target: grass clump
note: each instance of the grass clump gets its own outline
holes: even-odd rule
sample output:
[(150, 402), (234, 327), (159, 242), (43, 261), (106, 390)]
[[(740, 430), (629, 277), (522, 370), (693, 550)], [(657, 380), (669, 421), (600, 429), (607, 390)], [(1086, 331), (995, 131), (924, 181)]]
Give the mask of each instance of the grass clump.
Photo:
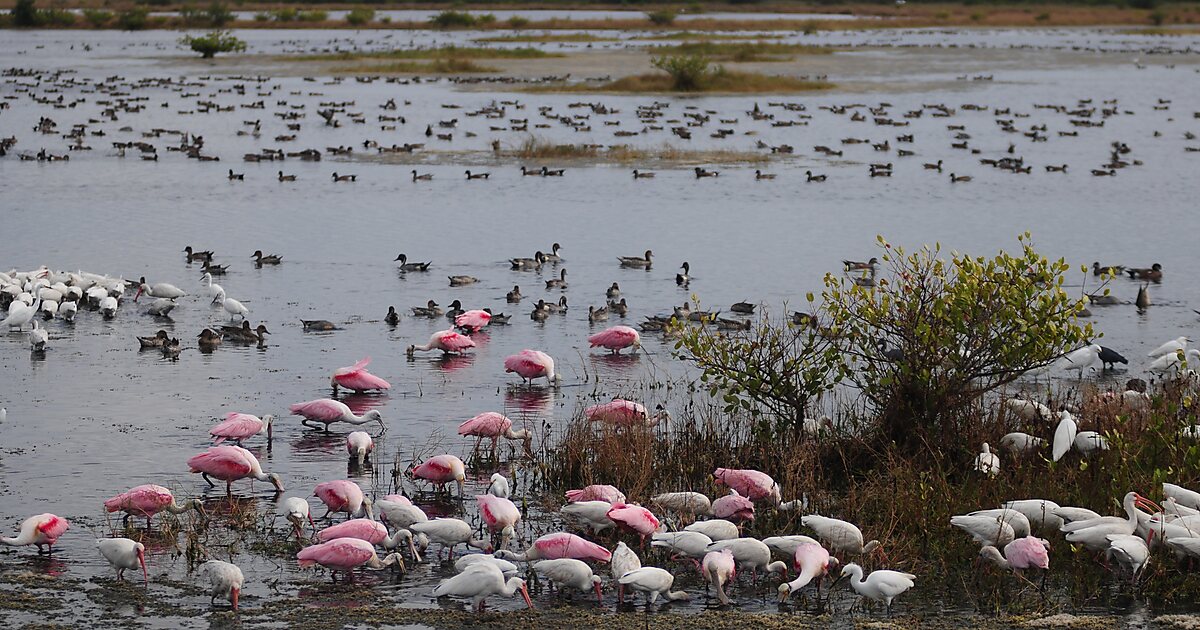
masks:
[(480, 38), (473, 40), (479, 43), (582, 43), (620, 41), (615, 38), (602, 37), (587, 33), (552, 34), (544, 33), (540, 34), (516, 35), (497, 36)]
[(451, 10), (447, 10), (433, 16), (429, 19), (429, 23), (435, 27), (444, 29), (463, 28), (468, 28), (491, 24), (495, 22), (495, 17), (492, 13), (477, 15), (471, 13)]
[(668, 26), (674, 23), (677, 16), (676, 13), (669, 10), (665, 9), (649, 12), (646, 15), (650, 23), (656, 26)]
[(375, 10), (362, 7), (357, 7), (348, 12), (346, 19), (348, 23), (355, 26), (359, 26), (367, 24), (371, 22), (375, 19)]
[(518, 159), (577, 160), (617, 163), (641, 163), (654, 162), (666, 165), (699, 164), (761, 163), (769, 159), (765, 154), (758, 152), (744, 152), (732, 150), (694, 150), (666, 144), (655, 147), (637, 147), (625, 144), (607, 146), (590, 144), (556, 144), (534, 137), (526, 140), (507, 155)]
[(832, 88), (832, 83), (799, 79), (794, 77), (730, 71), (720, 66), (712, 66), (706, 58), (696, 55), (673, 55), (653, 58), (652, 63), (663, 74), (647, 74), (627, 76), (602, 84), (575, 84), (551, 89), (558, 91), (621, 93), (706, 93), (778, 94), (806, 92)]
[(655, 50), (665, 55), (685, 55), (702, 56), (712, 60), (739, 62), (772, 61), (786, 61), (797, 55), (814, 55), (829, 54), (833, 51), (828, 48), (815, 46), (761, 42), (732, 42), (694, 41), (671, 46), (656, 47)]
[(497, 68), (479, 64), (467, 59), (448, 58), (435, 60), (431, 62), (409, 61), (396, 61), (384, 63), (364, 63), (334, 67), (332, 72), (348, 74), (462, 74), (499, 72)]

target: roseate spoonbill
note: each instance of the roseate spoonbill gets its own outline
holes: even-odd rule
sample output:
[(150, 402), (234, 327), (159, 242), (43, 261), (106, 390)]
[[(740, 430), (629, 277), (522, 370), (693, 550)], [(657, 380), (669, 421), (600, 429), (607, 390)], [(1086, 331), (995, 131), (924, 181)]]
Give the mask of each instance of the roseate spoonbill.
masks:
[(996, 518), (1012, 527), (1015, 536), (1018, 538), (1028, 536), (1032, 533), (1032, 525), (1028, 518), (1021, 511), (1008, 508), (998, 508), (1000, 509), (980, 510), (967, 514), (970, 516), (980, 516)]
[(1003, 570), (1010, 570), (1016, 572), (1032, 568), (1049, 570), (1048, 541), (1034, 536), (1026, 536), (1015, 540), (1004, 547), (1003, 555), (995, 546), (989, 545), (983, 546), (980, 551), (980, 557), (992, 563)]
[(877, 570), (863, 578), (863, 569), (857, 563), (850, 563), (844, 567), (841, 573), (842, 577), (850, 576), (850, 585), (858, 595), (879, 602), (884, 602), (890, 617), (892, 601), (909, 589), (915, 586), (916, 575), (889, 570)]
[(763, 569), (768, 573), (779, 573), (786, 574), (787, 566), (784, 562), (771, 560), (771, 550), (762, 542), (753, 538), (732, 538), (713, 542), (707, 547), (707, 551), (718, 551), (727, 549), (731, 551), (738, 565), (743, 571), (748, 570), (752, 576), (752, 580), (756, 583), (758, 569)]
[(605, 501), (579, 501), (577, 502), (569, 503), (560, 508), (560, 513), (566, 517), (576, 520), (590, 529), (594, 536), (607, 529), (614, 528), (617, 524), (607, 516), (613, 505)]
[(624, 602), (624, 585), (620, 584), (619, 578), (629, 572), (638, 569), (642, 567), (641, 561), (636, 552), (631, 549), (623, 542), (619, 542), (613, 551), (610, 563), (610, 573), (613, 578), (618, 584), (618, 602)]
[(515, 575), (519, 572), (519, 567), (515, 564), (506, 560), (498, 558), (492, 555), (483, 553), (467, 553), (461, 555), (455, 562), (455, 570), (459, 573), (465, 572), (467, 569), (476, 564), (483, 563), (491, 564), (499, 568), (506, 578)]
[(712, 514), (717, 518), (737, 522), (753, 521), (755, 517), (755, 508), (753, 502), (749, 499), (740, 495), (737, 491), (731, 489), (729, 494), (715, 500), (712, 505)]
[(622, 349), (629, 348), (638, 349), (641, 345), (639, 332), (633, 328), (627, 326), (620, 325), (607, 328), (588, 337), (589, 347), (602, 347), (610, 351), (614, 354), (619, 354)]
[(866, 555), (878, 550), (882, 551), (879, 541), (874, 540), (864, 543), (864, 536), (858, 527), (847, 521), (813, 514), (805, 516), (801, 519), (802, 524), (816, 532), (819, 539), (826, 541), (832, 552), (859, 555)]
[(571, 558), (556, 559), (536, 561), (532, 566), (535, 570), (544, 575), (554, 584), (561, 589), (572, 588), (584, 591), (593, 590), (596, 594), (598, 603), (602, 601), (601, 578), (593, 573), (592, 569), (585, 563), (579, 560)]
[(375, 448), (372, 437), (367, 433), (363, 431), (355, 431), (348, 434), (346, 442), (347, 451), (349, 455), (356, 463), (359, 468), (363, 466), (365, 461), (368, 456)]
[(433, 591), (433, 597), (467, 597), (472, 598), (473, 605), (479, 612), (483, 611), (486, 598), (492, 595), (502, 595), (510, 597), (519, 591), (530, 610), (533, 606), (526, 587), (525, 580), (515, 577), (506, 580), (500, 569), (491, 563), (479, 562), (469, 567), (463, 572), (440, 583)]
[(989, 444), (985, 442), (981, 444), (981, 451), (975, 458), (973, 465), (974, 470), (990, 477), (996, 476), (1000, 471), (1000, 459), (996, 454), (992, 453)]
[(600, 484), (586, 486), (584, 489), (568, 490), (565, 495), (568, 502), (591, 501), (595, 500), (604, 501), (610, 503), (624, 503), (626, 499), (625, 495), (613, 486)]
[(782, 584), (778, 587), (779, 601), (786, 601), (790, 595), (801, 590), (814, 579), (818, 581), (816, 585), (819, 597), (820, 581), (828, 572), (830, 565), (838, 562), (836, 558), (831, 558), (829, 552), (818, 544), (808, 543), (801, 543), (796, 549), (793, 558), (793, 568), (799, 573), (795, 580)]
[(685, 527), (684, 531), (698, 532), (708, 536), (711, 540), (716, 541), (738, 538), (741, 532), (734, 523), (723, 519), (710, 519), (708, 520), (695, 522)]
[(670, 591), (673, 585), (674, 577), (669, 571), (656, 567), (643, 567), (624, 574), (618, 581), (623, 586), (631, 590), (641, 592), (646, 595), (647, 605), (655, 603), (660, 596), (669, 601), (689, 600), (689, 595), (683, 591)]
[(421, 509), (413, 505), (407, 498), (397, 495), (388, 495), (376, 503), (382, 518), (392, 528), (408, 528), (414, 523), (427, 521), (428, 517)]
[(407, 348), (406, 353), (411, 358), (416, 351), (440, 350), (445, 354), (461, 354), (467, 349), (475, 347), (475, 342), (468, 337), (452, 330), (444, 330), (435, 333), (431, 336), (429, 342), (421, 346), (411, 345)]
[(352, 518), (365, 516), (369, 519), (373, 519), (372, 500), (364, 494), (361, 488), (354, 482), (347, 480), (335, 480), (319, 483), (314, 489), (313, 495), (319, 498), (327, 507), (327, 511), (322, 518), (329, 518), (332, 513), (345, 512)]
[(460, 314), (454, 318), (455, 326), (470, 333), (474, 333), (485, 327), (490, 323), (492, 316), (491, 311), (475, 309), (466, 311)]
[(951, 525), (960, 529), (967, 533), (980, 545), (1006, 545), (1015, 539), (1015, 533), (1011, 525), (994, 516), (980, 516), (958, 515), (951, 518)]
[(398, 553), (390, 553), (381, 561), (376, 553), (375, 546), (370, 542), (355, 538), (338, 538), (320, 544), (306, 547), (297, 554), (300, 568), (308, 568), (318, 563), (334, 572), (341, 570), (346, 576), (352, 576), (352, 570), (360, 566), (379, 570), (396, 564), (402, 571), (406, 570), (403, 559)]
[(142, 277), (136, 294), (134, 299), (135, 303), (143, 293), (155, 298), (162, 298), (174, 300), (187, 295), (186, 293), (174, 285), (166, 283), (158, 283), (152, 286), (147, 284), (144, 277)]
[(390, 384), (385, 380), (368, 372), (366, 368), (371, 363), (371, 358), (367, 357), (348, 367), (342, 367), (335, 370), (330, 381), (335, 397), (340, 387), (360, 393), (370, 391), (390, 389)]
[(0, 543), (12, 546), (36, 545), (39, 553), (43, 553), (43, 544), (47, 547), (46, 553), (53, 552), (52, 546), (62, 534), (66, 532), (69, 527), (69, 522), (65, 519), (50, 513), (45, 513), (30, 517), (23, 521), (16, 537), (0, 537)]
[(104, 501), (105, 511), (109, 513), (120, 511), (126, 512), (122, 524), (128, 526), (128, 519), (134, 516), (144, 516), (147, 520), (148, 527), (153, 516), (159, 512), (164, 510), (174, 514), (181, 514), (190, 509), (196, 510), (201, 516), (205, 516), (202, 503), (198, 498), (185, 501), (182, 505), (176, 502), (170, 490), (162, 486), (151, 484), (144, 484), (112, 497)]
[(652, 535), (651, 546), (667, 549), (673, 554), (673, 559), (677, 557), (685, 557), (693, 560), (693, 562), (709, 553), (707, 547), (714, 541), (703, 533), (690, 531), (682, 531), (680, 532), (659, 532)]
[(366, 518), (357, 518), (335, 525), (326, 528), (316, 533), (316, 537), (319, 542), (327, 542), (341, 538), (356, 538), (384, 548), (388, 550), (394, 549), (406, 542), (415, 560), (421, 559), (415, 547), (412, 533), (405, 529), (398, 529), (394, 535), (389, 536), (387, 528), (382, 524)]
[(501, 437), (511, 440), (521, 440), (527, 453), (531, 450), (532, 433), (527, 429), (514, 430), (512, 421), (502, 414), (495, 412), (484, 412), (460, 424), (458, 428), (458, 434), (464, 436), (474, 436), (478, 438), (475, 447), (477, 451), (483, 438), (490, 438), (492, 442), (492, 453), (496, 452), (498, 441)]
[(294, 526), (298, 538), (302, 534), (302, 522), (307, 519), (315, 533), (316, 528), (310, 513), (310, 507), (308, 502), (305, 498), (299, 497), (290, 497), (285, 499), (281, 506), (281, 511), (285, 516)]
[(1138, 536), (1129, 534), (1108, 534), (1105, 538), (1108, 544), (1105, 553), (1108, 558), (1114, 561), (1131, 574), (1131, 581), (1136, 581), (1141, 572), (1149, 562), (1150, 550), (1145, 540)]
[(497, 472), (492, 474), (487, 493), (502, 498), (509, 498), (510, 491), (509, 487), (509, 483), (506, 477), (502, 474)]
[(214, 477), (227, 483), (227, 494), (231, 494), (231, 485), (233, 481), (245, 478), (249, 478), (270, 482), (279, 494), (285, 490), (278, 474), (263, 472), (260, 464), (253, 454), (241, 447), (228, 445), (210, 447), (204, 452), (196, 455), (187, 460), (187, 464), (193, 473), (200, 473), (210, 487), (216, 487), (208, 477)]
[(457, 484), (459, 495), (462, 496), (465, 479), (465, 464), (456, 456), (448, 454), (442, 454), (430, 458), (415, 467), (412, 472), (414, 477), (431, 482), (440, 490), (444, 490), (445, 484), (452, 481)]
[(1040, 402), (1022, 399), (1013, 398), (1005, 401), (1005, 405), (1008, 410), (1016, 414), (1023, 419), (1031, 421), (1038, 420), (1042, 420), (1049, 421), (1052, 417), (1052, 411), (1045, 405)]
[(520, 521), (521, 515), (519, 510), (511, 500), (494, 496), (489, 494), (482, 494), (475, 497), (479, 505), (480, 515), (490, 531), (494, 533), (499, 533), (501, 549), (507, 545), (508, 540), (514, 536), (516, 523)]
[(587, 421), (597, 421), (618, 426), (653, 426), (663, 419), (670, 419), (670, 413), (659, 405), (658, 412), (654, 416), (650, 416), (642, 404), (627, 400), (617, 398), (609, 402), (591, 406), (585, 409), (584, 414)]
[(788, 535), (764, 538), (763, 543), (767, 545), (777, 557), (782, 557), (790, 561), (794, 560), (796, 550), (803, 544), (820, 544), (817, 540), (808, 536), (800, 535)]
[(719, 551), (712, 551), (705, 554), (701, 563), (701, 572), (706, 581), (713, 586), (716, 591), (719, 602), (723, 605), (730, 605), (731, 601), (725, 592), (724, 586), (736, 578), (736, 564), (731, 550), (723, 549)]
[(458, 519), (448, 518), (436, 518), (423, 522), (417, 522), (410, 525), (409, 529), (415, 533), (421, 533), (426, 535), (430, 541), (439, 543), (449, 551), (449, 556), (452, 560), (454, 545), (463, 544), (492, 553), (493, 549), (488, 541), (473, 539), (474, 529), (470, 524)]
[(1052, 446), (1052, 457), (1053, 461), (1058, 461), (1070, 450), (1073, 445), (1078, 432), (1078, 427), (1076, 422), (1070, 412), (1064, 410), (1059, 413), (1060, 420), (1056, 428)]
[(1143, 507), (1155, 512), (1162, 512), (1161, 507), (1135, 492), (1128, 492), (1123, 499), (1123, 506), (1128, 518), (1109, 516), (1067, 523), (1060, 528), (1066, 533), (1066, 541), (1073, 543), (1080, 543), (1093, 552), (1101, 552), (1109, 547), (1108, 535), (1131, 535), (1136, 532), (1139, 524), (1137, 507)]
[(376, 410), (370, 410), (361, 416), (356, 415), (341, 401), (325, 398), (294, 404), (289, 407), (292, 414), (303, 416), (302, 424), (307, 427), (321, 429), (328, 433), (330, 424), (342, 422), (357, 426), (373, 421), (378, 422), (383, 433), (387, 430), (380, 413)]
[(648, 510), (640, 506), (617, 503), (611, 506), (606, 516), (622, 529), (639, 534), (644, 547), (646, 539), (661, 528), (659, 520)]
[(714, 472), (715, 481), (719, 484), (723, 484), (735, 490), (743, 496), (756, 501), (762, 499), (771, 499), (777, 506), (781, 501), (781, 495), (779, 485), (768, 475), (760, 471), (749, 469), (737, 469), (717, 468)]
[(506, 550), (497, 551), (497, 556), (508, 560), (525, 561), (525, 562), (543, 559), (571, 558), (607, 562), (611, 561), (611, 552), (601, 546), (569, 533), (565, 532), (557, 532), (541, 536), (524, 552), (519, 554)]
[(547, 354), (540, 351), (525, 349), (519, 353), (506, 358), (504, 364), (506, 373), (516, 373), (524, 380), (532, 384), (533, 379), (546, 377), (548, 386), (558, 386), (561, 382), (561, 376), (555, 373), (554, 360)]
[(118, 580), (122, 580), (124, 571), (128, 569), (136, 569), (140, 566), (143, 571), (144, 583), (148, 585), (148, 576), (145, 563), (145, 548), (143, 544), (127, 538), (110, 538), (95, 541), (101, 554), (117, 571)]
[(1035, 451), (1045, 446), (1046, 440), (1021, 432), (1013, 432), (1004, 435), (1000, 441), (1001, 447), (1012, 453), (1021, 454), (1027, 454)]
[(657, 495), (651, 498), (652, 503), (664, 509), (676, 512), (694, 519), (696, 515), (712, 515), (712, 503), (706, 495), (696, 492), (670, 492)]
[(218, 560), (209, 560), (202, 565), (201, 572), (207, 575), (211, 585), (210, 596), (210, 603), (215, 605), (215, 599), (219, 596), (229, 600), (235, 612), (238, 608), (239, 595), (245, 580), (243, 573), (236, 565)]
[(250, 414), (231, 412), (226, 415), (224, 420), (210, 429), (209, 434), (215, 438), (214, 444), (218, 445), (227, 440), (232, 440), (236, 445), (241, 446), (243, 440), (256, 435), (266, 433), (269, 444), (273, 438), (272, 424), (275, 419), (274, 415), (268, 414), (260, 418)]

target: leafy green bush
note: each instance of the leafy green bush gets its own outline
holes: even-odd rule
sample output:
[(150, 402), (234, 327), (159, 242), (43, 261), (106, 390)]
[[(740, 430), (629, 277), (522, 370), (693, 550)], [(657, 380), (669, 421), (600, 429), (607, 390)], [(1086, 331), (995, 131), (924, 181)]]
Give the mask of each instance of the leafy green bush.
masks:
[(272, 20), (272, 15), (268, 12), (262, 12), (254, 13), (253, 20), (257, 22), (266, 22)]
[(673, 89), (687, 91), (699, 89), (714, 71), (710, 68), (710, 64), (706, 57), (698, 55), (671, 55), (652, 58), (652, 66), (668, 73), (671, 77), (673, 82)]
[(656, 11), (650, 12), (646, 14), (649, 21), (653, 24), (659, 26), (668, 26), (674, 23), (677, 16), (675, 13), (669, 10), (664, 9)]
[(328, 12), (321, 10), (310, 10), (308, 11), (301, 11), (296, 14), (296, 21), (303, 22), (325, 22), (328, 18)]
[(270, 12), (274, 20), (278, 22), (289, 22), (296, 21), (298, 13), (296, 9), (289, 8), (275, 10)]
[(123, 30), (130, 31), (146, 29), (148, 21), (148, 10), (144, 8), (139, 7), (123, 11), (118, 16), (118, 26)]
[(92, 26), (96, 28), (101, 28), (113, 20), (114, 16), (113, 12), (96, 9), (83, 9), (82, 14), (85, 20)]
[(75, 24), (77, 18), (76, 14), (70, 11), (59, 9), (46, 9), (38, 11), (37, 17), (40, 25), (49, 26), (71, 26)]
[(513, 29), (519, 29), (524, 27), (528, 25), (530, 21), (526, 18), (519, 16), (514, 15), (507, 20), (508, 26)]
[(463, 12), (451, 10), (447, 10), (432, 16), (429, 21), (434, 26), (440, 28), (466, 28), (476, 25), (478, 20), (475, 16), (467, 12)]
[(226, 31), (214, 31), (205, 35), (199, 36), (185, 36), (179, 40), (181, 45), (189, 46), (192, 50), (201, 54), (203, 58), (213, 58), (217, 53), (232, 52), (240, 52), (246, 50), (246, 43)]
[(349, 11), (346, 17), (346, 21), (351, 25), (360, 26), (368, 23), (374, 20), (376, 12), (372, 9), (359, 7)]

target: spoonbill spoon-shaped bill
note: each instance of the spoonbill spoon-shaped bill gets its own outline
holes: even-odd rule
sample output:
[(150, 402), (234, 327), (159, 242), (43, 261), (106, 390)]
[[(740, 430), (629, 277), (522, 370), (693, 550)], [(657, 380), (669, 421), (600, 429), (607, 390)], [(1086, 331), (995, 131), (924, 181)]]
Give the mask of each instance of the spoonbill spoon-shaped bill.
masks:
[(585, 563), (579, 560), (571, 558), (562, 558), (558, 559), (541, 560), (534, 563), (533, 568), (548, 578), (555, 584), (561, 588), (573, 588), (582, 591), (594, 590), (598, 602), (602, 602), (601, 578), (593, 573), (592, 569)]
[(483, 438), (490, 438), (492, 442), (492, 448), (495, 449), (501, 437), (512, 440), (521, 440), (528, 446), (532, 438), (532, 433), (527, 429), (514, 430), (512, 421), (502, 414), (495, 412), (484, 412), (460, 424), (458, 428), (458, 435), (478, 437), (481, 442)]
[(352, 459), (356, 460), (357, 466), (361, 468), (364, 464), (367, 457), (373, 451), (375, 447), (372, 437), (367, 433), (363, 431), (354, 431), (347, 435), (346, 442), (347, 452)]
[(40, 553), (44, 545), (52, 550), (53, 545), (69, 528), (69, 523), (66, 519), (50, 513), (44, 513), (25, 519), (21, 524), (18, 535), (14, 537), (0, 537), (0, 543), (11, 546), (18, 546), (35, 545)]
[(722, 605), (729, 605), (731, 602), (725, 591), (724, 586), (736, 578), (736, 564), (731, 550), (727, 549), (716, 551), (710, 551), (705, 554), (701, 563), (701, 570), (703, 578), (716, 589), (718, 599)]
[(564, 494), (568, 502), (591, 501), (604, 501), (610, 503), (624, 503), (626, 499), (625, 495), (612, 485), (594, 484), (580, 489), (569, 490)]
[(1017, 571), (1035, 568), (1049, 570), (1049, 542), (1044, 539), (1032, 536), (1026, 536), (1015, 540), (1004, 547), (1003, 556), (995, 546), (987, 545), (980, 548), (980, 556), (1002, 569)]
[(364, 392), (390, 389), (390, 383), (366, 370), (371, 361), (371, 357), (367, 357), (350, 366), (336, 369), (331, 377), (331, 385), (336, 392), (339, 387), (357, 392)]
[(784, 601), (792, 594), (801, 590), (815, 579), (819, 579), (826, 575), (831, 565), (837, 562), (824, 548), (817, 544), (809, 543), (802, 543), (796, 547), (793, 559), (793, 567), (798, 574), (795, 580), (781, 584), (778, 588), (780, 602)]
[(640, 333), (633, 328), (626, 326), (613, 326), (588, 337), (589, 347), (601, 347), (618, 354), (623, 348), (637, 348), (641, 346)]
[(410, 357), (417, 351), (427, 352), (433, 350), (440, 350), (446, 354), (461, 354), (466, 350), (475, 347), (475, 342), (469, 337), (452, 330), (444, 330), (435, 333), (431, 336), (429, 342), (423, 345), (410, 345), (406, 352)]
[(216, 597), (221, 597), (230, 601), (233, 611), (238, 610), (238, 604), (240, 593), (245, 581), (244, 575), (238, 566), (219, 560), (209, 560), (202, 565), (201, 570), (208, 577), (211, 586), (210, 593), (210, 603), (215, 603)]
[(534, 608), (523, 579), (515, 577), (506, 580), (501, 570), (492, 563), (480, 562), (469, 567), (461, 573), (441, 582), (433, 591), (433, 597), (441, 597), (445, 596), (471, 598), (475, 609), (482, 612), (484, 608), (486, 598), (493, 595), (500, 595), (511, 597), (519, 591), (530, 609)]
[(123, 579), (123, 574), (126, 569), (136, 569), (140, 566), (143, 572), (144, 583), (148, 585), (148, 575), (145, 562), (145, 548), (143, 544), (127, 538), (111, 538), (98, 540), (97, 545), (101, 554), (117, 571), (118, 580)]
[(265, 432), (269, 443), (273, 438), (272, 424), (274, 419), (274, 415), (268, 414), (260, 418), (250, 414), (232, 412), (225, 415), (225, 420), (211, 428), (209, 432), (214, 438), (214, 444), (218, 445), (227, 440), (231, 440), (240, 445), (242, 441), (248, 438)]
[(781, 501), (780, 486), (767, 474), (760, 471), (749, 469), (739, 469), (717, 468), (713, 474), (717, 483), (722, 484), (734, 489), (740, 494), (752, 500), (771, 499), (777, 506)]
[[(347, 405), (339, 401), (326, 398), (293, 404), (289, 408), (292, 414), (302, 416), (304, 419), (301, 424), (313, 428), (328, 430), (329, 425), (339, 422), (343, 422), (353, 425), (361, 425), (373, 421), (378, 423), (382, 431), (386, 432), (386, 427), (383, 422), (382, 415), (376, 410), (369, 410), (361, 416), (355, 415)], [(322, 427), (312, 423), (321, 423)]]

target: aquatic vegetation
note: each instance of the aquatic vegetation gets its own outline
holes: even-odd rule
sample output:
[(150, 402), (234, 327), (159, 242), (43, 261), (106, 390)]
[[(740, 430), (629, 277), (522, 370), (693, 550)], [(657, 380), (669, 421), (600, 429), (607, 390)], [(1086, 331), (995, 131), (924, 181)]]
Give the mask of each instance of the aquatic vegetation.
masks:
[(750, 42), (736, 42), (694, 41), (671, 46), (662, 46), (651, 49), (663, 55), (695, 55), (718, 61), (750, 62), (775, 61), (787, 61), (797, 55), (816, 55), (831, 54), (834, 50), (827, 47), (792, 44), (785, 44), (754, 41)]

